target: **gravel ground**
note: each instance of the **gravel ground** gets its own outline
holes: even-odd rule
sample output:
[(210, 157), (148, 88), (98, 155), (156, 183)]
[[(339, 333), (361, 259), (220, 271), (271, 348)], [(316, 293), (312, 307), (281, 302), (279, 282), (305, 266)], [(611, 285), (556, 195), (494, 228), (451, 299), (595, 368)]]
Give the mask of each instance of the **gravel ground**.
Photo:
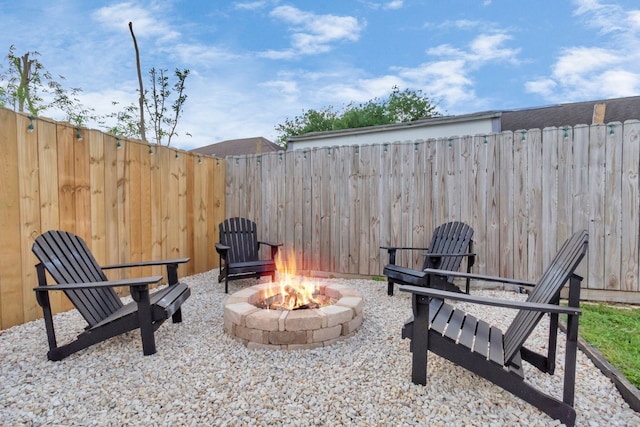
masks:
[[(192, 287), (192, 295), (183, 306), (184, 323), (176, 325), (166, 321), (156, 333), (157, 354), (143, 358), (138, 330), (83, 350), (58, 363), (46, 360), (47, 343), (43, 320), (38, 320), (0, 332), (0, 425), (330, 425), (421, 425), (438, 426), (461, 425), (514, 425), (543, 426), (560, 424), (533, 407), (486, 381), (434, 355), (430, 355), (428, 386), (411, 384), (411, 358), (408, 341), (401, 339), (400, 330), (410, 314), (410, 300), (407, 294), (398, 291), (393, 297), (386, 296), (386, 283), (364, 280), (321, 279), (330, 282), (340, 282), (361, 290), (365, 299), (365, 321), (355, 335), (326, 348), (295, 351), (249, 350), (223, 333), (222, 323), (225, 295), (221, 284), (216, 283), (217, 270), (182, 279)], [(576, 392), (577, 426), (640, 426), (640, 415), (629, 408), (613, 385), (584, 354), (579, 353)], [(557, 397), (561, 396), (565, 340), (561, 336), (556, 376), (551, 377), (525, 365), (526, 379)], [(60, 343), (71, 339), (83, 329), (85, 323), (74, 310), (54, 317)], [(513, 311), (461, 306), (498, 325), (508, 325)], [(541, 348), (545, 345), (546, 317), (528, 342), (529, 347)], [(474, 294), (506, 298), (523, 298), (511, 292), (478, 290)], [(230, 293), (252, 283), (230, 283)]]

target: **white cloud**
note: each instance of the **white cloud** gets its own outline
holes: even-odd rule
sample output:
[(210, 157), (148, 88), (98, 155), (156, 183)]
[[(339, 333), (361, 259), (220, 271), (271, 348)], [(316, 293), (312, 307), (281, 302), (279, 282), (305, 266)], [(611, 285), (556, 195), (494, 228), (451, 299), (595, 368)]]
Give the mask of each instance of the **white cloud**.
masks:
[(295, 54), (311, 55), (326, 52), (332, 50), (333, 44), (342, 41), (357, 41), (365, 24), (359, 22), (356, 18), (348, 16), (339, 16), (327, 14), (323, 15), (318, 15), (311, 12), (306, 12), (291, 6), (278, 6), (269, 15), (292, 25), (292, 34), (291, 39), (292, 49), (285, 50), (283, 54), (279, 55), (272, 50), (262, 54), (269, 57), (287, 58)]
[(242, 55), (217, 46), (213, 46), (196, 44), (190, 44), (178, 43), (180, 44), (170, 45), (165, 47), (166, 50), (172, 52), (181, 62), (189, 64), (191, 67), (200, 66), (214, 67), (218, 64), (242, 58)]
[(413, 87), (419, 87), (426, 93), (438, 100), (443, 102), (446, 107), (454, 108), (474, 100), (476, 96), (473, 87), (473, 81), (470, 76), (470, 70), (468, 66), (468, 61), (460, 58), (456, 59), (451, 59), (425, 63), (415, 68), (407, 68), (399, 70), (399, 75), (403, 78)]
[(640, 31), (640, 10), (633, 10), (635, 11), (630, 11), (628, 17), (628, 21), (630, 30), (637, 31), (635, 32)]
[(439, 58), (434, 61), (426, 62), (414, 68), (398, 68), (398, 75), (405, 81), (408, 86), (419, 88), (447, 109), (468, 111), (482, 106), (482, 101), (478, 100), (475, 92), (473, 76), (476, 71), (489, 64), (493, 65), (501, 63), (517, 64), (520, 50), (505, 47), (506, 43), (511, 40), (511, 36), (504, 32), (495, 32), (480, 34), (470, 41), (466, 47), (455, 47), (448, 44), (443, 44), (427, 50), (427, 54)]
[(366, 102), (375, 98), (380, 98), (389, 94), (389, 93), (394, 86), (405, 87), (407, 83), (402, 77), (394, 75), (387, 75), (378, 77), (351, 80), (347, 83), (331, 83), (324, 87), (322, 91), (333, 95), (332, 97), (340, 101), (342, 105), (335, 105), (336, 108), (340, 108), (345, 105), (352, 102), (356, 103)]
[(574, 15), (584, 20), (585, 24), (598, 31), (598, 46), (574, 46), (561, 49), (549, 76), (544, 76), (525, 83), (525, 88), (528, 92), (538, 94), (553, 102), (637, 95), (640, 91), (640, 72), (637, 67), (640, 56), (640, 10), (626, 10), (617, 4), (605, 3), (598, 0), (573, 0), (576, 7)]
[(97, 9), (92, 15), (93, 19), (100, 23), (106, 27), (120, 32), (127, 28), (129, 22), (133, 22), (133, 29), (136, 37), (157, 37), (164, 41), (177, 39), (181, 34), (174, 30), (168, 25), (155, 17), (153, 13), (154, 9), (152, 7), (144, 8), (133, 2), (121, 2)]
[(233, 6), (237, 9), (242, 10), (255, 10), (264, 8), (266, 5), (266, 1), (255, 1), (251, 2), (243, 2), (237, 3)]
[(468, 62), (468, 65), (475, 67), (488, 62), (497, 61), (504, 61), (514, 63), (518, 62), (517, 57), (521, 49), (504, 48), (504, 44), (512, 39), (510, 35), (503, 33), (491, 33), (489, 34), (480, 34), (470, 42), (467, 50), (454, 47), (448, 44), (443, 44), (427, 50), (427, 53), (434, 56), (451, 57), (456, 57), (461, 58)]
[(393, 10), (401, 9), (403, 6), (403, 0), (394, 0), (387, 3), (383, 6), (384, 9)]
[(503, 33), (498, 33), (494, 34), (482, 34), (475, 38), (470, 45), (470, 54), (469, 59), (474, 62), (479, 63), (484, 63), (496, 61), (504, 61), (513, 63), (517, 63), (517, 56), (520, 50), (518, 49), (512, 49), (503, 47), (504, 43), (512, 38), (508, 35)]
[(558, 85), (556, 81), (552, 79), (548, 78), (545, 78), (537, 80), (531, 81), (525, 83), (525, 91), (532, 93), (536, 93), (546, 98), (551, 98), (553, 95), (555, 89)]
[(582, 76), (601, 70), (605, 70), (617, 65), (623, 60), (613, 52), (603, 48), (593, 47), (594, 48), (580, 47), (563, 50), (560, 57), (553, 68), (553, 77), (564, 83), (573, 83)]

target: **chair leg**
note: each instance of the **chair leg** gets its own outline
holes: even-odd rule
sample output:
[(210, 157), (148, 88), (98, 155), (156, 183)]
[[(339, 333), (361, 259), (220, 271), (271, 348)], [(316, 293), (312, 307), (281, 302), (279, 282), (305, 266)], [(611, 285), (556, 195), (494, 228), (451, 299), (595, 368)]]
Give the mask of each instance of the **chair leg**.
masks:
[(428, 298), (414, 294), (412, 298), (412, 302), (414, 318), (413, 325), (413, 336), (411, 341), (412, 349), (412, 383), (420, 385), (426, 385), (427, 377), (427, 363), (429, 340), (429, 308), (430, 302)]
[(172, 316), (172, 322), (175, 323), (181, 323), (182, 321), (182, 317), (181, 308), (179, 308)]
[(144, 355), (151, 355), (156, 353), (155, 339), (154, 334), (154, 328), (152, 322), (152, 318), (148, 285), (146, 286), (133, 286), (130, 288), (132, 297), (137, 303), (138, 317)]
[(225, 276), (225, 293), (228, 293), (228, 276)]
[(393, 296), (394, 292), (394, 282), (393, 282), (390, 280), (388, 280), (388, 290), (387, 292), (389, 296)]

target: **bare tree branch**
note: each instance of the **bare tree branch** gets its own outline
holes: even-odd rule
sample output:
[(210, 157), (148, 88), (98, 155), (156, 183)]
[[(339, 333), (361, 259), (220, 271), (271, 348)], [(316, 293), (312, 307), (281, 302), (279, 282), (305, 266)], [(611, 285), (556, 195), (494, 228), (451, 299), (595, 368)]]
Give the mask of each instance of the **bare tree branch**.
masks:
[(133, 31), (132, 22), (129, 22), (129, 27), (132, 37), (135, 49), (137, 70), (138, 77), (140, 89), (139, 105), (140, 117), (140, 136), (143, 141), (146, 141), (145, 125), (144, 114), (144, 97), (143, 82), (141, 72), (139, 53), (137, 42)]

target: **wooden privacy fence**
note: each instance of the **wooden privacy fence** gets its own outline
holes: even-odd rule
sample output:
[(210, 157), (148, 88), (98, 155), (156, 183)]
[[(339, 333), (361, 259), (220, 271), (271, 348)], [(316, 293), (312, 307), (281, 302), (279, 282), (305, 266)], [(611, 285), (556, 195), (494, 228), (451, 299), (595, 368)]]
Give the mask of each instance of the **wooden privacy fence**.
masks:
[[(190, 256), (192, 261), (181, 267), (180, 275), (199, 273), (218, 266), (213, 247), (217, 239), (217, 224), (224, 218), (224, 191), (225, 161), (209, 157), (197, 157), (190, 153), (130, 140), (119, 140), (113, 135), (38, 118), (34, 119), (0, 107), (0, 330), (42, 316), (32, 289), (37, 283), (35, 267), (36, 259), (31, 252), (32, 243), (39, 234), (50, 229), (60, 229), (73, 232), (84, 238), (99, 262), (104, 265), (133, 261)], [(70, 304), (61, 293), (52, 293), (55, 311), (70, 309)], [(132, 274), (164, 274), (160, 268), (133, 269)]]
[[(475, 230), (475, 251), (478, 255), (474, 272), (536, 280), (559, 247), (574, 230), (588, 229), (590, 237), (588, 260), (579, 271), (586, 277), (584, 294), (587, 298), (640, 302), (639, 265), (639, 211), (640, 121), (512, 132), (434, 140), (420, 140), (368, 146), (343, 146), (227, 158), (226, 183), (226, 216), (245, 216), (258, 222), (262, 239), (284, 243), (301, 270), (363, 275), (381, 275), (387, 257), (380, 245), (426, 246), (434, 228), (445, 221), (458, 220), (468, 222)], [(399, 260), (418, 266), (422, 261), (418, 252), (411, 259)]]

